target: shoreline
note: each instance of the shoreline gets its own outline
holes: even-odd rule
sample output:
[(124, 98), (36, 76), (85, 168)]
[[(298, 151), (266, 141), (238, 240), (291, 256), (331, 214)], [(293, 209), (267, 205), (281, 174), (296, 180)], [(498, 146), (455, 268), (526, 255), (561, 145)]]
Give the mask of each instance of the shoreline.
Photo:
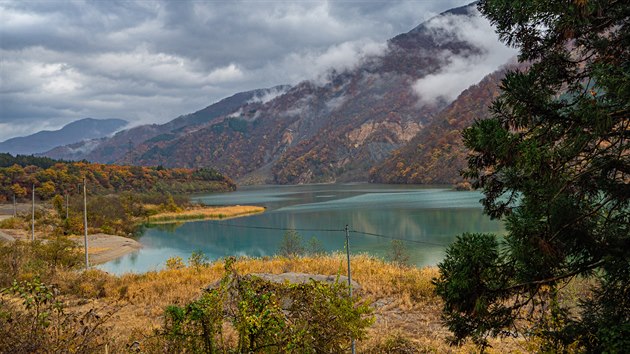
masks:
[[(88, 253), (90, 265), (96, 265), (103, 264), (139, 250), (144, 246), (136, 240), (126, 237), (101, 233), (88, 235)], [(84, 236), (70, 236), (69, 239), (73, 240), (78, 245), (79, 249), (84, 247)]]
[[(222, 220), (235, 218), (262, 213), (267, 209), (263, 207), (253, 206), (237, 206), (211, 207), (206, 207), (190, 209), (177, 212), (156, 214), (148, 218), (147, 223), (152, 224), (158, 224), (181, 223), (204, 220)], [(88, 253), (90, 265), (100, 265), (114, 260), (139, 250), (144, 247), (141, 243), (134, 239), (117, 235), (101, 233), (88, 234)], [(0, 242), (12, 242), (16, 240), (26, 241), (30, 240), (30, 235), (27, 231), (19, 229), (0, 229)], [(84, 235), (71, 235), (67, 237), (76, 243), (77, 247), (82, 250), (84, 246)], [(12, 217), (12, 204), (9, 216), (8, 210), (0, 210), (0, 220), (7, 219)], [(35, 238), (41, 240), (46, 240), (40, 232), (36, 232)]]
[(234, 206), (207, 206), (173, 212), (159, 213), (155, 215), (152, 215), (147, 218), (147, 224), (159, 224), (180, 223), (205, 220), (223, 220), (236, 218), (250, 215), (259, 214), (265, 212), (266, 208), (258, 206), (246, 206), (236, 205)]
[[(100, 233), (88, 234), (88, 254), (91, 265), (103, 264), (139, 250), (144, 246), (136, 240), (126, 237), (115, 235)], [(15, 229), (2, 229), (0, 232), (0, 242), (5, 242), (10, 243), (16, 240), (27, 242), (30, 241), (30, 234), (23, 230)], [(80, 252), (83, 252), (84, 244), (84, 235), (68, 235), (68, 239), (75, 242)], [(41, 234), (35, 233), (36, 240), (47, 241)]]

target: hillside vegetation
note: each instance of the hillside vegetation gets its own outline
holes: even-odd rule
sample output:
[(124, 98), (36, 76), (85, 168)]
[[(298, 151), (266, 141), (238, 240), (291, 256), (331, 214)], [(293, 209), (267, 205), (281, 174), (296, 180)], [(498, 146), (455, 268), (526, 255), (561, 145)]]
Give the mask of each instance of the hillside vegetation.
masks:
[(487, 76), (479, 83), (470, 87), (460, 94), (458, 98), (441, 112), (431, 123), (404, 146), (394, 152), (380, 164), (370, 170), (370, 182), (381, 183), (414, 184), (456, 184), (463, 181), (460, 172), (466, 165), (468, 150), (464, 145), (461, 134), (463, 130), (475, 120), (486, 115), (492, 102), (499, 94), (499, 85), (507, 69), (501, 69)]
[(137, 193), (148, 193), (152, 192), (177, 194), (186, 193), (234, 190), (236, 186), (229, 178), (212, 169), (186, 169), (182, 168), (168, 169), (160, 167), (148, 167), (111, 165), (83, 162), (76, 162), (58, 161), (46, 158), (23, 156), (14, 157), (3, 153), (0, 158), (0, 203), (12, 199), (14, 194), (18, 200), (30, 196), (34, 185), (35, 194), (39, 199), (46, 200), (50, 199), (56, 195), (74, 194), (78, 193), (78, 185), (85, 179), (90, 195), (102, 195), (127, 191), (133, 191)]

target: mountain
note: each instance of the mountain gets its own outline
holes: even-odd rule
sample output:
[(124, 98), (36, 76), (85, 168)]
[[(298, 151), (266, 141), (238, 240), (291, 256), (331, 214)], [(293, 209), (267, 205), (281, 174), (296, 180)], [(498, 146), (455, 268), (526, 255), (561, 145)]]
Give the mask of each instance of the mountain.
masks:
[[(388, 41), (388, 49), (382, 55), (365, 58), (355, 69), (342, 72), (331, 72), (327, 81), (322, 84), (310, 81), (303, 82), (266, 104), (246, 105), (235, 114), (209, 127), (164, 145), (145, 144), (124, 162), (141, 164), (190, 167), (205, 163), (219, 167), (230, 176), (251, 181), (284, 184), (343, 181), (368, 181), (370, 168), (384, 159), (395, 149), (403, 145), (426, 126), (447, 103), (442, 101), (423, 105), (412, 88), (417, 80), (437, 72), (445, 66), (444, 53), (454, 56), (465, 57), (477, 54), (479, 49), (455, 36), (437, 33), (430, 21)], [(477, 15), (473, 5), (445, 12), (442, 17), (450, 16), (469, 17)]]
[(61, 129), (53, 131), (41, 131), (28, 136), (12, 138), (0, 143), (0, 152), (6, 152), (15, 155), (20, 154), (27, 155), (45, 152), (55, 147), (90, 139), (105, 137), (119, 130), (129, 123), (121, 119), (101, 119), (85, 118), (73, 122), (66, 125)]
[(471, 125), (475, 119), (479, 119), (488, 115), (491, 103), (499, 95), (499, 86), (507, 70), (513, 70), (518, 68), (514, 65), (509, 65), (488, 75), (479, 83), (470, 87), (461, 93), (454, 102), (450, 104), (426, 127), (407, 144), (394, 152), (380, 164), (370, 170), (370, 182), (377, 183), (418, 184), (456, 184), (463, 181), (459, 173), (466, 165), (467, 150), (463, 143), (461, 135), (463, 129)]
[[(383, 53), (362, 58), (353, 68), (341, 71), (332, 70), (322, 80), (304, 81), (290, 88), (283, 87), (271, 93), (246, 94), (241, 98), (232, 97), (232, 104), (215, 111), (217, 103), (205, 109), (213, 112), (200, 125), (183, 116), (165, 125), (134, 128), (98, 142), (90, 152), (79, 157), (94, 161), (173, 167), (214, 167), (243, 183), (273, 183), (286, 184), (343, 181), (368, 181), (371, 168), (379, 165), (396, 150), (404, 146), (419, 133), (437, 140), (425, 130), (440, 126), (437, 122), (450, 101), (439, 96), (431, 100), (423, 98), (414, 88), (421, 79), (430, 78), (446, 70), (454, 60), (464, 61), (484, 55), (484, 49), (456, 34), (458, 24), (471, 22), (479, 16), (473, 4), (448, 11), (405, 33), (390, 39)], [(445, 24), (451, 28), (440, 28), (436, 24)], [(188, 116), (199, 115), (200, 111)]]
[(111, 137), (100, 139), (94, 139), (59, 147), (46, 152), (46, 156), (57, 159), (75, 160), (86, 159), (90, 161), (105, 163), (112, 163), (122, 160), (125, 155), (134, 151), (142, 143), (164, 143), (177, 139), (180, 135), (188, 134), (210, 123), (215, 119), (229, 114), (248, 102), (253, 101), (264, 101), (287, 90), (289, 86), (283, 85), (267, 89), (260, 89), (243, 92), (233, 95), (194, 113), (181, 116), (165, 124), (158, 124), (142, 125), (121, 131)]

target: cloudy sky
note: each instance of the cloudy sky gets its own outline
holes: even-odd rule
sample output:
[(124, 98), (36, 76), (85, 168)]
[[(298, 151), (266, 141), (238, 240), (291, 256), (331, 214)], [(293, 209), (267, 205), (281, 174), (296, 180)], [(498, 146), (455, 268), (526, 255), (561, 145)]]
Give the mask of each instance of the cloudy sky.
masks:
[[(282, 84), (294, 84), (305, 79), (315, 78), (331, 67), (348, 68), (361, 56), (382, 50), (386, 40), (413, 27), (447, 9), (467, 4), (470, 0), (260, 1), (130, 1), (96, 0), (69, 1), (55, 0), (0, 0), (0, 141), (46, 129), (56, 129), (74, 120), (86, 117), (126, 119), (134, 124), (164, 122), (183, 114), (193, 112), (236, 92)], [(420, 81), (415, 88), (420, 93), (425, 86)], [(467, 72), (466, 67), (454, 62), (462, 72)]]

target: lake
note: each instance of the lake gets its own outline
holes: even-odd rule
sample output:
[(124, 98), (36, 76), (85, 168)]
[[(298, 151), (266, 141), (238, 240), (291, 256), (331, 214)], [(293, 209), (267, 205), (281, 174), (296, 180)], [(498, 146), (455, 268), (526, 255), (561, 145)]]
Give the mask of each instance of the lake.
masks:
[(265, 213), (228, 220), (212, 221), (198, 221), (181, 224), (167, 224), (146, 228), (138, 240), (144, 246), (141, 250), (96, 267), (111, 273), (144, 272), (163, 268), (168, 258), (178, 256), (185, 260), (196, 250), (200, 250), (212, 260), (232, 255), (258, 257), (274, 255), (278, 250), (286, 229), (296, 229), (306, 243), (314, 236), (326, 251), (344, 251), (345, 235), (344, 229), (346, 225), (353, 231), (350, 235), (350, 253), (365, 252), (385, 259), (391, 250), (392, 239), (404, 240), (405, 249), (409, 251), (410, 262), (418, 266), (435, 265), (444, 257), (444, 248), (463, 232), (487, 232), (504, 233), (504, 227), (501, 222), (491, 220), (483, 214), (479, 201), (483, 195), (475, 191), (454, 191), (447, 187), (358, 184), (321, 185), (241, 187), (237, 192), (193, 196), (193, 200), (209, 205), (260, 205), (268, 208)]

